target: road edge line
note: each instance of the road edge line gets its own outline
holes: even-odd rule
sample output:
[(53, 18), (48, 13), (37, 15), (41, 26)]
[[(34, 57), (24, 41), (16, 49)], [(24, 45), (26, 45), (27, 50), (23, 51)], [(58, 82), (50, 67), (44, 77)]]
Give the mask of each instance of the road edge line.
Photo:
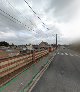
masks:
[(53, 56), (44, 67), (36, 76), (32, 81), (28, 88), (26, 92), (31, 92), (32, 90), (35, 86), (44, 73), (47, 69), (52, 61), (53, 58), (54, 60), (54, 56)]

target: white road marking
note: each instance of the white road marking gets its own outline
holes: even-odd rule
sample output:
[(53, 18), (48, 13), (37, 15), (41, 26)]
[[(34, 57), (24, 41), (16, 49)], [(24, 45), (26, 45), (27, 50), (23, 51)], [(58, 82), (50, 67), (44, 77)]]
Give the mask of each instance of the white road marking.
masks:
[(78, 57), (80, 55), (74, 55)]
[(61, 55), (64, 55), (64, 53), (61, 53)]
[(73, 56), (75, 55), (72, 55), (70, 52), (70, 56)]
[(56, 53), (59, 54), (59, 53), (60, 52)]
[(57, 55), (64, 55), (69, 56), (67, 55), (74, 57), (72, 56), (80, 57), (80, 55), (76, 54), (68, 53), (64, 52), (64, 53), (63, 53), (58, 52), (54, 54)]
[(66, 52), (65, 55), (68, 55)]

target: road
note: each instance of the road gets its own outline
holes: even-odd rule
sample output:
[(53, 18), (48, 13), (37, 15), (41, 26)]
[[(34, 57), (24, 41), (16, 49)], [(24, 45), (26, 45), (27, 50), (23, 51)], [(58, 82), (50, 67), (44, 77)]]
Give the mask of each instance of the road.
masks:
[(79, 54), (74, 52), (74, 51), (67, 49), (60, 49), (58, 50), (57, 50), (56, 54), (52, 62), (49, 67), (43, 75), (36, 85), (33, 89), (32, 92), (80, 92), (80, 56)]

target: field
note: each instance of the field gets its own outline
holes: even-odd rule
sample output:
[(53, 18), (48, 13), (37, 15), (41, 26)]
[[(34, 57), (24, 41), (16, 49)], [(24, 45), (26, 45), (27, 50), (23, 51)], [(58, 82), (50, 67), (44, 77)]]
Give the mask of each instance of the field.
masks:
[(0, 50), (0, 59), (8, 57), (8, 53), (4, 52), (6, 51)]
[(0, 59), (11, 57), (19, 55), (19, 51), (17, 50), (7, 49), (9, 50), (0, 50)]

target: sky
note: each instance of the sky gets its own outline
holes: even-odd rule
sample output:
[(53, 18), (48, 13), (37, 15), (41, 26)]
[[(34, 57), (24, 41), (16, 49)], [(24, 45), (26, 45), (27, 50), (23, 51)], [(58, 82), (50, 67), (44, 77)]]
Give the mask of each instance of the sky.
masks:
[[(25, 2), (24, 0), (0, 0), (0, 41), (6, 41), (10, 43), (10, 44), (13, 43), (18, 45), (21, 44), (27, 44), (31, 43), (34, 44), (38, 44), (42, 41), (45, 41), (49, 43), (55, 43), (55, 35), (58, 34), (58, 43), (61, 44), (68, 44), (72, 42), (76, 41), (80, 39), (80, 4), (80, 0), (26, 0), (28, 3), (36, 13), (35, 15), (33, 12)], [(41, 20), (40, 21), (38, 17), (40, 17)]]

